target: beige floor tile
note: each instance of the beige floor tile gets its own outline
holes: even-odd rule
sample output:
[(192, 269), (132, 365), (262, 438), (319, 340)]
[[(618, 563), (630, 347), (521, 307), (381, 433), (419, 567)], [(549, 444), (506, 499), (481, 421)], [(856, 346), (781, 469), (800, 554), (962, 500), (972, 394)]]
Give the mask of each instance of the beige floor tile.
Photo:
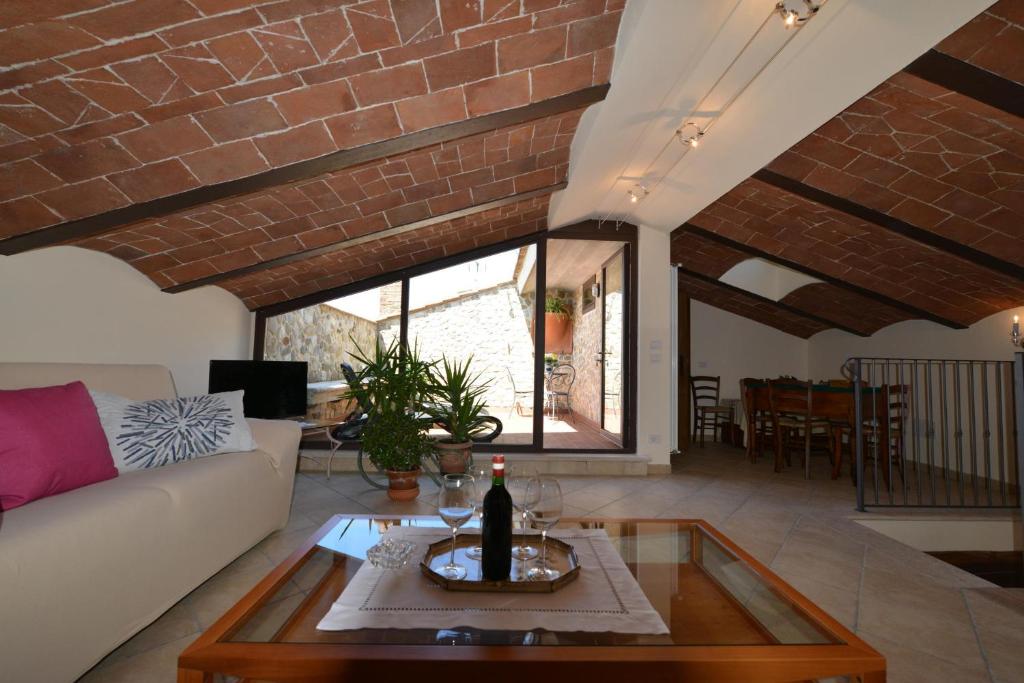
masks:
[(857, 634), (886, 657), (887, 671), (887, 683), (991, 683), (991, 679), (983, 663), (951, 662), (911, 648), (869, 631), (861, 630)]
[(983, 665), (984, 660), (978, 644), (971, 618), (959, 589), (940, 587), (866, 566), (860, 601), (859, 627), (910, 648), (950, 662), (972, 667)]
[(1024, 621), (1024, 590), (1013, 592), (996, 588), (984, 589), (966, 589), (962, 591), (970, 610), (981, 645), (996, 683), (1024, 683), (1024, 631), (1021, 626)]
[(170, 642), (145, 652), (102, 668), (94, 669), (80, 679), (80, 683), (172, 683), (176, 680), (177, 660), (179, 655), (197, 636), (191, 635)]

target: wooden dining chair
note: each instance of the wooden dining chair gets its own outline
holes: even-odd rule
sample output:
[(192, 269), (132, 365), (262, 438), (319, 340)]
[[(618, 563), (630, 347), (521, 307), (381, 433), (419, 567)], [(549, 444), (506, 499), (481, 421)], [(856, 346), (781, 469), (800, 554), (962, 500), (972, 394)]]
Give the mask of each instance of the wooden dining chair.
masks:
[(904, 454), (904, 431), (910, 408), (910, 386), (905, 384), (883, 386), (882, 390), (886, 395), (886, 416), (865, 416), (862, 425), (862, 434), (864, 441), (865, 464), (876, 464), (881, 468), (883, 479), (887, 489), (890, 484), (890, 468), (884, 461), (883, 445), (880, 441), (885, 438), (881, 420), (888, 420), (888, 451), (890, 459), (902, 481), (904, 474), (903, 470)]
[(752, 378), (742, 378), (740, 382), (740, 392), (743, 404), (744, 414), (747, 420), (747, 437), (746, 450), (749, 461), (753, 463), (764, 454), (765, 443), (774, 444), (771, 414), (767, 406), (759, 401), (759, 392), (763, 392), (762, 396), (767, 396), (767, 383), (764, 379)]
[(721, 404), (719, 396), (720, 382), (720, 376), (690, 376), (690, 384), (694, 415), (693, 442), (698, 444), (703, 448), (705, 444), (705, 433), (709, 427), (712, 431), (712, 441), (715, 441), (719, 422), (724, 418), (731, 424), (734, 423), (734, 406)]
[(816, 417), (813, 413), (813, 395), (811, 382), (789, 379), (775, 379), (768, 382), (770, 408), (775, 446), (775, 472), (781, 471), (784, 459), (787, 465), (791, 465), (790, 452), (793, 446), (802, 445), (804, 456), (805, 477), (810, 477), (810, 455), (813, 442), (823, 443), (831, 458), (831, 426), (828, 420)]

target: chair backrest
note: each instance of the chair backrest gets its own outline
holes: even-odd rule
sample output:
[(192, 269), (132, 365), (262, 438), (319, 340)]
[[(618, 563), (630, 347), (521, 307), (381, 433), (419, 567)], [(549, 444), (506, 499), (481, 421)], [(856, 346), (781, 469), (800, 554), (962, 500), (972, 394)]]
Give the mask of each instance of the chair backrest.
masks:
[(549, 382), (549, 390), (564, 393), (570, 390), (575, 380), (576, 374), (576, 369), (570, 364), (566, 363), (562, 363), (556, 365), (553, 369)]
[(740, 395), (742, 408), (745, 414), (749, 411), (748, 398), (748, 391), (751, 385), (760, 381), (755, 378), (751, 378), (741, 378), (739, 381)]
[[(358, 376), (353, 367), (348, 363), (342, 363), (340, 365), (343, 377), (350, 387), (353, 386), (359, 382)], [(357, 402), (358, 410), (362, 413), (366, 414), (370, 412), (370, 406), (363, 405), (361, 402)]]
[(909, 413), (910, 409), (910, 386), (905, 384), (900, 385), (888, 385), (888, 402), (889, 418), (891, 427), (897, 430), (901, 428)]
[(695, 410), (702, 405), (711, 406), (718, 406), (719, 400), (720, 376), (690, 376), (690, 383), (691, 393)]
[(795, 415), (809, 418), (812, 407), (811, 382), (788, 379), (775, 379), (768, 382), (769, 394), (769, 403), (771, 411), (774, 416), (781, 414)]
[(507, 374), (514, 394), (518, 393), (517, 390), (516, 385), (513, 374), (510, 368), (507, 365), (505, 368)]

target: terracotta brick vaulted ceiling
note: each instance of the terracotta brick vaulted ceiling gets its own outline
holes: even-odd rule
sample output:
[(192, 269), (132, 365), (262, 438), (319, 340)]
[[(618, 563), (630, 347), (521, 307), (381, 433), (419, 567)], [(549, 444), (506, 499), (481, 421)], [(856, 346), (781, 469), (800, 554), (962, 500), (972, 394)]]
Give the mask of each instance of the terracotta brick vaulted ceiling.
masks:
[(169, 292), (213, 283), (224, 287), (256, 308), (546, 228), (549, 193), (565, 186), (571, 141), (583, 110), (606, 94), (623, 0), (281, 0), (269, 2), (234, 0), (6, 0), (0, 4), (0, 253), (10, 254), (52, 244), (69, 244), (104, 251), (127, 261)]
[[(953, 327), (964, 327), (990, 315), (1024, 303), (1024, 1), (1002, 0), (971, 21), (712, 204), (673, 233), (673, 259), (685, 269), (680, 285), (694, 298), (803, 337), (831, 326), (866, 335), (901, 319), (923, 318)], [(732, 266), (755, 256), (815, 277), (823, 282), (800, 287), (777, 303), (715, 281)]]

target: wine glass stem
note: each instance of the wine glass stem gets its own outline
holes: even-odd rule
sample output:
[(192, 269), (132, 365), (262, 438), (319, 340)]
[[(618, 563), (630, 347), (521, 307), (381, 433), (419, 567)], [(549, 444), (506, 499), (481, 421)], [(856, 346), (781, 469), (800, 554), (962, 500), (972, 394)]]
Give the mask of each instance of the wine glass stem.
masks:
[(542, 529), (541, 556), (541, 569), (547, 569), (546, 556), (546, 529)]
[(457, 527), (451, 527), (452, 535), (452, 545), (450, 557), (449, 566), (455, 566), (455, 559), (454, 561), (456, 544)]

